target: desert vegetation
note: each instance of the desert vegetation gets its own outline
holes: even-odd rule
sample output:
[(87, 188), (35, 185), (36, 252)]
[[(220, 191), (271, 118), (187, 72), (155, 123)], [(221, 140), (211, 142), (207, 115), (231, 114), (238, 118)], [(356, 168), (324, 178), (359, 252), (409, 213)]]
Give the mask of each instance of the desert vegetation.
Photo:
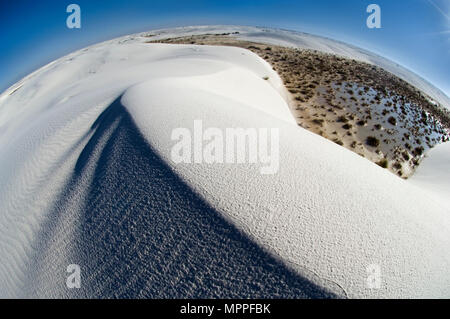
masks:
[(235, 46), (250, 50), (269, 62), (281, 77), (290, 95), (289, 105), (298, 125), (324, 137), (362, 156), (404, 178), (410, 176), (419, 164), (426, 151), (436, 145), (450, 139), (450, 114), (448, 110), (432, 101), (429, 97), (405, 81), (379, 67), (370, 64), (316, 51), (270, 45), (236, 39), (232, 34), (207, 34), (195, 36), (189, 36), (147, 42), (152, 43), (156, 42), (186, 44)]

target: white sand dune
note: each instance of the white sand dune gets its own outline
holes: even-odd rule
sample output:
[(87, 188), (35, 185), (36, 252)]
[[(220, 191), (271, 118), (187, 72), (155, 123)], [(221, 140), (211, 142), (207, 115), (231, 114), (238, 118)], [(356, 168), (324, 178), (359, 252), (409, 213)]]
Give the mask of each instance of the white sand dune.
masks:
[(437, 201), (447, 201), (447, 207), (450, 207), (450, 183), (447, 181), (450, 181), (450, 144), (448, 142), (437, 146), (430, 150), (425, 159), (413, 176), (410, 182), (419, 186), (420, 187), (429, 191), (438, 198)]
[[(405, 181), (347, 150), (296, 125), (285, 101), (285, 91), (278, 76), (265, 61), (249, 51), (237, 48), (184, 45), (146, 44), (146, 37), (133, 35), (98, 44), (55, 61), (22, 80), (0, 96), (0, 297), (396, 297), (450, 297), (450, 211), (448, 204), (448, 144), (429, 154), (415, 178)], [(261, 175), (256, 164), (175, 164), (170, 159), (172, 130), (179, 127), (192, 128), (193, 122), (200, 119), (209, 127), (276, 128), (280, 130), (280, 169), (277, 175)], [(72, 263), (80, 264), (83, 273), (81, 290), (68, 290), (65, 285), (66, 267)], [(369, 289), (367, 267), (374, 264), (381, 268), (381, 288)], [(217, 27), (210, 30), (234, 31), (246, 29)]]

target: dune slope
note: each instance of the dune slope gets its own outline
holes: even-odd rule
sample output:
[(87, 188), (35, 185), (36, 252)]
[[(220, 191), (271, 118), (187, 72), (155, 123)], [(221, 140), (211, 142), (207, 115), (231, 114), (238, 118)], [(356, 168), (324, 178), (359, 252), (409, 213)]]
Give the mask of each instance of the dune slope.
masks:
[[(73, 172), (59, 199), (41, 229), (38, 244), (40, 248), (25, 288), (28, 297), (151, 298), (270, 298), (325, 298), (333, 295), (307, 281), (275, 259), (239, 231), (208, 204), (197, 196), (158, 156), (146, 142), (121, 103), (119, 97), (100, 115), (91, 128), (93, 134), (79, 156)], [(59, 270), (71, 263), (83, 265), (83, 288), (74, 290), (60, 289), (65, 281), (65, 274)], [(58, 251), (67, 251), (69, 256), (62, 258)], [(76, 203), (82, 199), (83, 205)]]

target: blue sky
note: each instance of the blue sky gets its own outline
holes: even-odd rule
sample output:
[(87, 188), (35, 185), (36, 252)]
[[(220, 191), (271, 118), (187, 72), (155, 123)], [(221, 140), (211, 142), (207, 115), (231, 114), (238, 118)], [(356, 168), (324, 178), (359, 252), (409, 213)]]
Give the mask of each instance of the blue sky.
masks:
[[(91, 0), (51, 1), (0, 1), (0, 38), (2, 45), (0, 52), (0, 92), (31, 72), (61, 56), (94, 43), (126, 34), (158, 28), (188, 25), (223, 24), (250, 25), (281, 28), (302, 31), (329, 37), (359, 46), (391, 59), (417, 73), (450, 95), (450, 0), (281, 0), (273, 1), (265, 0), (253, 1), (239, 0), (217, 1), (212, 0), (182, 1), (167, 0), (161, 1), (118, 0), (98, 1)], [(382, 29), (368, 29), (365, 22), (367, 17), (366, 8), (370, 3), (377, 3), (381, 8)], [(68, 29), (65, 22), (68, 15), (66, 8), (71, 2), (81, 6), (82, 29)]]

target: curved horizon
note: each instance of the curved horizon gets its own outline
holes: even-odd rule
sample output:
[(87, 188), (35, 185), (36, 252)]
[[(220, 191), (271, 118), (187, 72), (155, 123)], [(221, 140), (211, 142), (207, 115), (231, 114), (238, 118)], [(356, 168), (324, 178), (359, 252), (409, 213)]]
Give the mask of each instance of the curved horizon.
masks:
[(306, 3), (263, 1), (256, 5), (249, 1), (225, 3), (213, 1), (206, 4), (201, 1), (182, 3), (176, 1), (147, 3), (138, 0), (129, 2), (113, 1), (106, 6), (99, 2), (76, 1), (81, 6), (82, 29), (68, 29), (65, 24), (67, 3), (48, 1), (36, 5), (29, 1), (11, 4), (3, 4), (1, 10), (5, 47), (0, 56), (0, 67), (3, 71), (0, 77), (0, 91), (2, 92), (24, 77), (43, 66), (60, 57), (93, 44), (126, 35), (165, 28), (206, 25), (231, 25), (258, 26), (302, 32), (324, 37), (350, 44), (377, 54), (403, 66), (421, 77), (450, 97), (450, 85), (446, 71), (450, 68), (448, 28), (448, 15), (444, 13), (450, 9), (444, 1), (436, 0), (398, 1), (391, 3), (385, 0), (377, 1), (382, 11), (382, 29), (369, 29), (365, 26), (367, 5), (372, 1), (362, 1), (356, 5), (350, 1), (338, 4), (325, 0)]

